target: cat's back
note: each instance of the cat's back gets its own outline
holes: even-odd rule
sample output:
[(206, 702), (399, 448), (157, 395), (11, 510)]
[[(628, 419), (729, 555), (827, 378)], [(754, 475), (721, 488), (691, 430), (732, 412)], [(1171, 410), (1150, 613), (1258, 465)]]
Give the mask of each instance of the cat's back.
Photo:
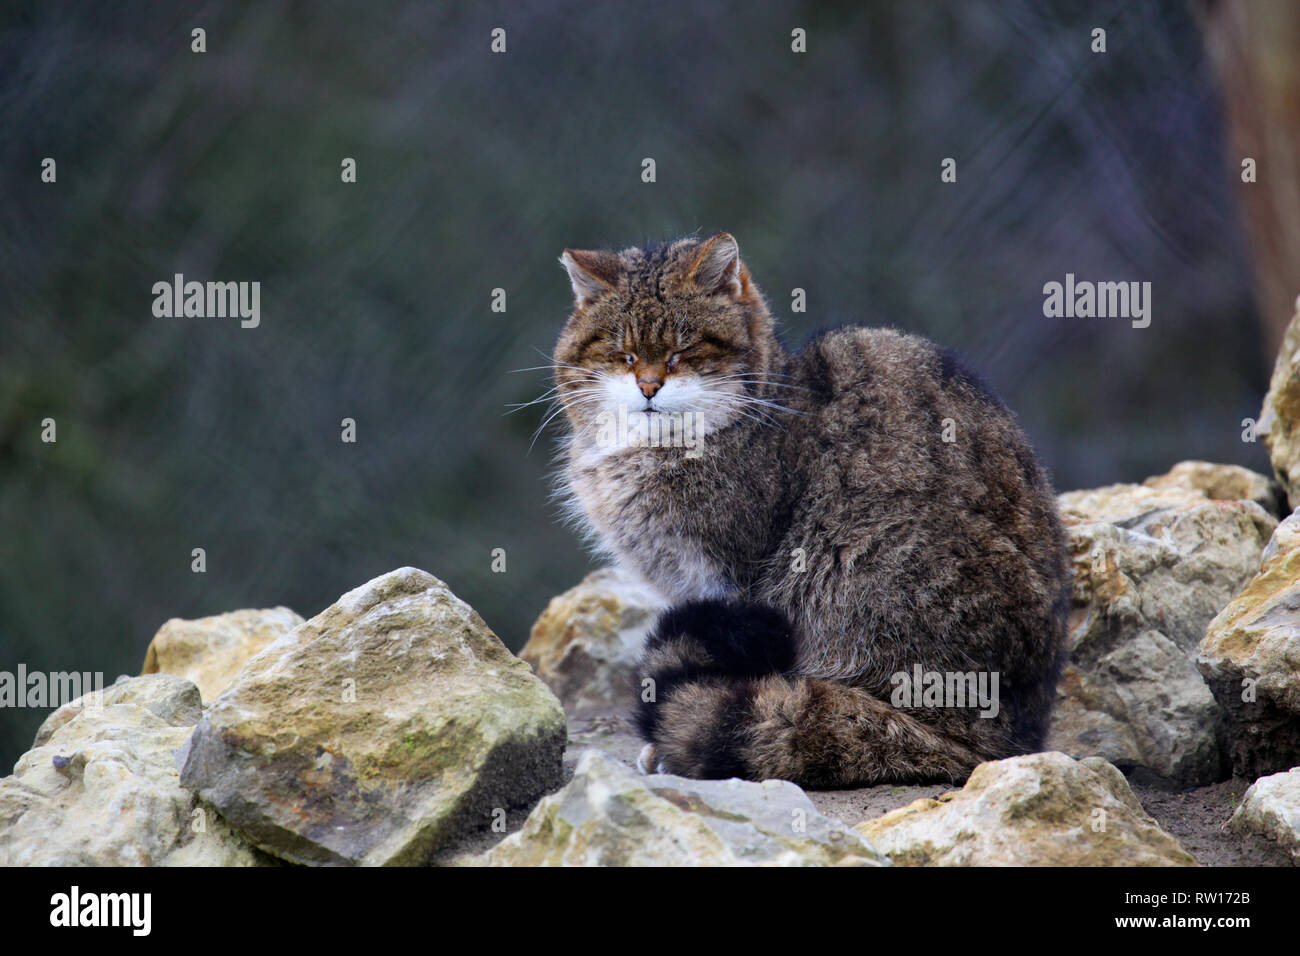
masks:
[(992, 410), (1008, 417), (1006, 408), (988, 386), (952, 352), (921, 336), (881, 327), (844, 326), (815, 336), (793, 359), (793, 372), (808, 401), (807, 411), (834, 411), (837, 406), (851, 406), (856, 400), (871, 399), (880, 414), (913, 418), (919, 412), (929, 411), (940, 398)]
[(1029, 448), (1010, 413), (988, 386), (954, 354), (923, 337), (885, 328), (846, 326), (817, 335), (793, 356), (790, 378), (797, 416), (792, 428), (806, 441), (822, 447), (855, 448), (855, 454), (869, 453), (890, 470), (907, 469), (914, 477), (962, 450), (978, 445), (981, 449), (991, 441), (1000, 446)]
[(1050, 481), (1010, 410), (981, 378), (954, 353), (925, 338), (888, 329), (848, 326), (818, 335), (792, 358), (791, 374), (799, 399), (786, 446), (788, 466), (805, 468), (809, 490), (820, 489), (823, 502), (844, 501), (854, 510), (863, 503), (908, 502), (913, 518), (921, 505), (939, 508), (950, 516), (954, 507), (975, 511), (1022, 541), (1045, 531), (1051, 552), (1059, 545), (1059, 528)]

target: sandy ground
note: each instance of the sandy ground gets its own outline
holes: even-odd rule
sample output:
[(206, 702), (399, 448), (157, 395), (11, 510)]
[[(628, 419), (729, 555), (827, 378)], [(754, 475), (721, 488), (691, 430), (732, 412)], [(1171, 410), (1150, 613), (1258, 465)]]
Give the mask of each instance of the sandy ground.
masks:
[(1253, 781), (1236, 778), (1176, 794), (1135, 785), (1132, 789), (1148, 813), (1204, 866), (1291, 866), (1291, 858), (1271, 842), (1255, 834), (1239, 834), (1227, 830), (1226, 823)]
[[(1263, 838), (1227, 831), (1225, 824), (1252, 781), (1236, 779), (1175, 794), (1135, 785), (1133, 791), (1148, 813), (1204, 866), (1290, 866), (1289, 857)], [(935, 797), (952, 788), (945, 785), (911, 786), (884, 785), (875, 787), (832, 791), (808, 791), (809, 797), (821, 812), (840, 819), (851, 826), (922, 798)], [(579, 752), (586, 747), (595, 747), (633, 766), (642, 744), (620, 718), (604, 717), (585, 720), (570, 719), (570, 740), (565, 760), (567, 774), (571, 774)]]

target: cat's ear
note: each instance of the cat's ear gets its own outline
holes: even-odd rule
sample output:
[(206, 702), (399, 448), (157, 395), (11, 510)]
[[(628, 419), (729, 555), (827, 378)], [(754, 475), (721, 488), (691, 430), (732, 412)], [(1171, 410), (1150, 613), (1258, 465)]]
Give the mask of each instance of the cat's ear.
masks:
[(577, 308), (582, 308), (601, 296), (615, 288), (621, 266), (618, 254), (600, 250), (589, 251), (565, 249), (559, 260), (569, 275)]
[(711, 294), (726, 294), (738, 299), (742, 291), (741, 267), (737, 242), (729, 233), (720, 233), (705, 241), (686, 270), (687, 277), (702, 289)]

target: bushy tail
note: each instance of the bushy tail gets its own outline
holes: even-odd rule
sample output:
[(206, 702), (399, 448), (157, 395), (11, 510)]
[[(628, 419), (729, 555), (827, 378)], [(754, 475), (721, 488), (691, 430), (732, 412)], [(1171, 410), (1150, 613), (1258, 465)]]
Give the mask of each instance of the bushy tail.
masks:
[(907, 715), (859, 688), (838, 682), (789, 675), (797, 657), (794, 632), (783, 613), (762, 605), (700, 600), (666, 611), (648, 638), (638, 674), (654, 683), (644, 685), (634, 724), (648, 744), (643, 769), (699, 778), (785, 779), (812, 788), (859, 786), (888, 782), (963, 781), (977, 764), (991, 757), (975, 740), (947, 733)]

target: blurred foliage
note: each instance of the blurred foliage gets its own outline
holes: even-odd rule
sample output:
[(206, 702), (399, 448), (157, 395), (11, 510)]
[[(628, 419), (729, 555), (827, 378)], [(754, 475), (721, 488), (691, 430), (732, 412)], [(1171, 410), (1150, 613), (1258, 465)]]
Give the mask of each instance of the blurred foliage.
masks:
[[(1019, 413), (1061, 488), (1140, 478), (1192, 457), (1267, 467), (1260, 447), (1240, 442), (1240, 419), (1257, 414), (1267, 374), (1236, 217), (1235, 183), (1196, 26), (1179, 3), (1004, 3), (791, 5), (773, 0), (728, 4), (540, 3), (37, 3), (7, 4), (0, 16), (0, 588), (0, 667), (137, 673), (150, 637), (166, 619), (284, 603), (308, 617), (372, 576), (408, 563), (440, 576), (516, 650), (547, 599), (579, 580), (589, 562), (546, 500), (555, 425), (528, 451), (543, 410), (503, 413), (547, 388), (543, 364), (570, 303), (557, 256), (564, 247), (630, 246), (692, 232), (732, 231), (793, 344), (817, 328), (852, 321), (927, 333), (966, 353)], [(1082, 279), (1152, 281), (1154, 321), (1142, 331), (1121, 320), (1044, 318), (1041, 286), (1070, 272)], [(194, 280), (259, 280), (262, 326), (245, 331), (232, 319), (154, 319), (151, 286), (179, 272)], [(18, 757), (44, 713), (0, 710), (0, 763)], [(807, 289), (808, 313), (789, 314), (791, 288)], [(958, 158), (958, 183), (940, 183), (940, 160)], [(808, 54), (790, 52), (791, 28), (808, 29)], [(40, 419), (57, 419), (58, 444), (40, 443)], [(38, 181), (44, 156), (57, 158), (58, 184)], [(342, 157), (357, 158), (358, 183), (340, 183)], [(508, 53), (489, 52), (491, 29), (506, 28)], [(1107, 29), (1107, 53), (1090, 53), (1092, 27)], [(342, 418), (356, 418), (358, 443), (340, 442)], [(207, 29), (207, 53), (189, 51), (194, 26)], [(207, 573), (190, 572), (192, 548), (206, 548)], [(642, 158), (656, 158), (658, 182), (640, 181)], [(507, 573), (490, 572), (495, 547), (507, 549)], [(489, 310), (495, 287), (508, 290), (507, 312)]]

